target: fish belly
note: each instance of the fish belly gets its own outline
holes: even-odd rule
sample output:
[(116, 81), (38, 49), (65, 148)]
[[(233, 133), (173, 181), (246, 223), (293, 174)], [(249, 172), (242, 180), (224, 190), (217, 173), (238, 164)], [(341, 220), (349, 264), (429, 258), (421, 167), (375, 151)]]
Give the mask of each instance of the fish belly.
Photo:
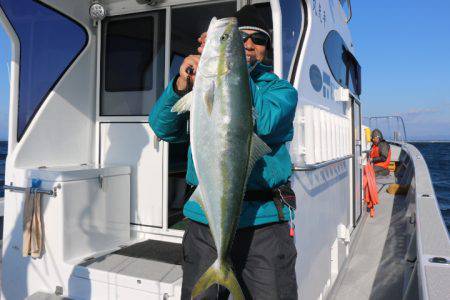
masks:
[(251, 124), (251, 106), (248, 105), (249, 99), (240, 99), (238, 94), (233, 96), (233, 90), (228, 89), (217, 94), (214, 101), (215, 108), (210, 115), (201, 107), (202, 103), (195, 103), (194, 114), (191, 118), (191, 140), (193, 159), (199, 181), (204, 208), (217, 249), (219, 258), (226, 256), (236, 229), (241, 209), (243, 196), (245, 188), (246, 178), (250, 149), (251, 138), (253, 131)]

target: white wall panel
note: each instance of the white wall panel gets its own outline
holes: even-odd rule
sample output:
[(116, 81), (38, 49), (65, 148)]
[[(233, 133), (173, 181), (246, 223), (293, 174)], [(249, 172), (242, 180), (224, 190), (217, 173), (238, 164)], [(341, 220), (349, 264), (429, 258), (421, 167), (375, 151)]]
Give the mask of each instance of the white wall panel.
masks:
[(150, 127), (147, 123), (102, 123), (100, 127), (100, 160), (101, 164), (109, 165), (114, 164), (127, 165), (131, 167), (131, 223), (159, 227), (163, 227), (163, 145), (155, 141), (156, 137)]
[(294, 124), (295, 137), (290, 146), (293, 163), (297, 166), (310, 165), (324, 162), (346, 156), (351, 154), (352, 140), (350, 119), (346, 117), (332, 113), (325, 109), (317, 107), (313, 105), (302, 105), (303, 116), (298, 116)]

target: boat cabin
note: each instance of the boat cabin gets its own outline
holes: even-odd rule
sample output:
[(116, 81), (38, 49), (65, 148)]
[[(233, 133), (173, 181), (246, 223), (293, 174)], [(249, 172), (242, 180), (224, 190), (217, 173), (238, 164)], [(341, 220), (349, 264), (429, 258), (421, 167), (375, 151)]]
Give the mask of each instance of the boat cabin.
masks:
[[(361, 90), (360, 66), (355, 57), (348, 25), (351, 15), (350, 1), (300, 0), (197, 1), (177, 0), (105, 0), (93, 1), (41, 0), (0, 0), (0, 21), (11, 39), (12, 51), (8, 157), (6, 169), (5, 222), (4, 226), (2, 294), (8, 299), (21, 299), (38, 292), (50, 292), (76, 299), (105, 299), (134, 298), (179, 299), (181, 285), (180, 246), (184, 232), (183, 206), (188, 188), (185, 181), (188, 143), (169, 143), (159, 139), (148, 125), (148, 115), (158, 98), (177, 73), (184, 57), (197, 52), (197, 39), (207, 28), (212, 17), (228, 17), (246, 4), (255, 4), (271, 28), (273, 44), (267, 59), (278, 76), (290, 82), (299, 91), (294, 139), (289, 145), (293, 163), (293, 187), (300, 202), (295, 223), (299, 230), (295, 238), (301, 257), (297, 262), (300, 296), (308, 298), (323, 297), (329, 290), (348, 252), (348, 238), (363, 214), (361, 198), (362, 175), (360, 157), (364, 144), (359, 97)], [(45, 235), (44, 253), (40, 259), (22, 258), (23, 208), (27, 190), (42, 194), (42, 216)], [(341, 195), (330, 202), (330, 195)], [(308, 281), (301, 275), (309, 271)], [(306, 241), (305, 236), (316, 237)]]

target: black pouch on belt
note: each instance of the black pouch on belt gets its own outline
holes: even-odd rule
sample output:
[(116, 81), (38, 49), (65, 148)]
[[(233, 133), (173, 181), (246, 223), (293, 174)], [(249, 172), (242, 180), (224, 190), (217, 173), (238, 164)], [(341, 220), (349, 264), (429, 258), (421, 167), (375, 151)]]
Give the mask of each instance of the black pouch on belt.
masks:
[(291, 187), (290, 181), (287, 182), (287, 183), (272, 190), (273, 196), (273, 200), (277, 209), (279, 219), (282, 221), (285, 221), (284, 216), (282, 210), (284, 205), (286, 204), (291, 209), (295, 210), (296, 208), (296, 197), (294, 192)]
[(281, 186), (276, 189), (281, 197), (284, 203), (291, 207), (291, 208), (295, 210), (296, 208), (296, 199), (295, 192), (292, 190), (290, 181), (287, 182), (287, 183)]

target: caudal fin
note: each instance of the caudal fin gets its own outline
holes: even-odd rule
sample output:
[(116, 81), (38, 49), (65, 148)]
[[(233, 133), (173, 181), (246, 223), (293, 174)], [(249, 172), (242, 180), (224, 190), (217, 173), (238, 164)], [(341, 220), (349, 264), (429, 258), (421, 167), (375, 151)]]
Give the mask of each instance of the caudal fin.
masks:
[(200, 278), (194, 287), (192, 292), (191, 299), (193, 299), (198, 296), (212, 285), (216, 283), (221, 285), (227, 288), (233, 296), (233, 300), (245, 300), (245, 298), (241, 288), (233, 271), (230, 264), (223, 262), (221, 265), (217, 259), (213, 264)]

